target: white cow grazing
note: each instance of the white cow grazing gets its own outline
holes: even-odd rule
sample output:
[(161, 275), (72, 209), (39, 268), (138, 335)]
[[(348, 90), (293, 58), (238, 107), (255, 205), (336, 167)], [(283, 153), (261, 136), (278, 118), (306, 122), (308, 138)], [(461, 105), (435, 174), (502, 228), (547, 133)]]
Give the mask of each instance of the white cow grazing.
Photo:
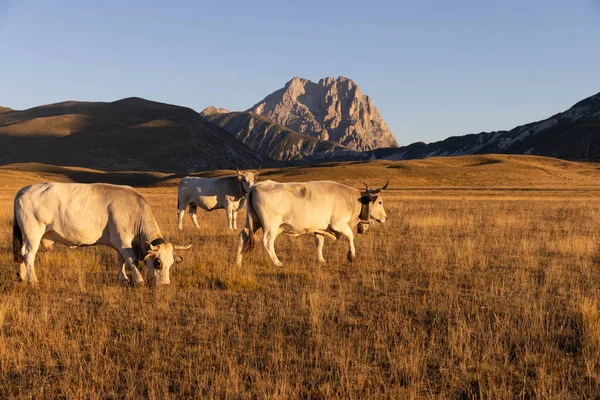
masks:
[(384, 223), (387, 218), (379, 192), (387, 188), (388, 184), (378, 189), (369, 189), (367, 185), (364, 192), (335, 182), (327, 181), (319, 181), (300, 183), (279, 183), (272, 181), (265, 181), (255, 185), (248, 194), (246, 226), (240, 233), (236, 262), (238, 266), (242, 264), (242, 255), (254, 246), (253, 235), (259, 228), (263, 228), (263, 244), (275, 266), (282, 265), (275, 252), (274, 243), (277, 236), (282, 232), (295, 236), (314, 233), (318, 260), (325, 263), (322, 253), (325, 235), (335, 239), (341, 234), (347, 237), (349, 241), (348, 259), (352, 261), (355, 257), (355, 252), (353, 228), (360, 222), (373, 220)]
[(196, 228), (200, 228), (196, 215), (198, 206), (207, 211), (212, 211), (218, 209), (225, 209), (226, 211), (229, 229), (233, 230), (237, 229), (237, 216), (239, 209), (244, 207), (246, 195), (253, 185), (260, 169), (255, 172), (238, 172), (238, 176), (233, 176), (217, 178), (185, 177), (181, 179), (178, 188), (178, 228), (182, 230), (183, 219), (186, 207), (189, 205), (189, 213)]
[(17, 272), (17, 278), (34, 284), (38, 281), (34, 268), (34, 260), (40, 244), (49, 252), (55, 242), (71, 246), (106, 245), (114, 248), (118, 253), (118, 278), (122, 281), (130, 281), (125, 272), (125, 264), (131, 268), (134, 282), (141, 285), (144, 281), (137, 267), (138, 261), (143, 260), (148, 268), (150, 281), (157, 286), (170, 283), (170, 267), (174, 262), (179, 263), (183, 259), (174, 253), (174, 249), (189, 249), (192, 245), (185, 247), (175, 246), (165, 241), (157, 224), (147, 200), (138, 192), (129, 186), (102, 184), (56, 183), (45, 182), (24, 187), (17, 193), (14, 202), (13, 239), (13, 253), (15, 261), (20, 263)]

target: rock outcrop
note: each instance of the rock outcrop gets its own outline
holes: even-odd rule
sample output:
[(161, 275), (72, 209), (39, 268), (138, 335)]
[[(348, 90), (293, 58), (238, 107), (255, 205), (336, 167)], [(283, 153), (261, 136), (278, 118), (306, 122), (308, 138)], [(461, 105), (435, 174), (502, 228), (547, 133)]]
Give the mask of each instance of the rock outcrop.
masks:
[(370, 150), (383, 147), (397, 147), (398, 143), (369, 97), (363, 94), (357, 84), (350, 79), (341, 76), (336, 79), (330, 77), (321, 79), (317, 84), (306, 79), (296, 77), (287, 83), (285, 87), (272, 93), (247, 111), (268, 117), (276, 123), (285, 126), (294, 131), (320, 139), (338, 143), (350, 149), (361, 151)]
[(218, 108), (213, 106), (210, 106), (206, 108), (199, 114), (204, 117), (209, 117), (213, 115), (217, 115), (227, 113), (231, 112), (230, 111), (226, 109), (222, 108)]
[(262, 155), (278, 161), (302, 161), (317, 160), (328, 155), (347, 153), (356, 153), (334, 142), (322, 140), (306, 135), (298, 133), (284, 126), (275, 123), (266, 117), (248, 112), (217, 112), (215, 107), (210, 107), (201, 112), (202, 116), (222, 128), (239, 140)]

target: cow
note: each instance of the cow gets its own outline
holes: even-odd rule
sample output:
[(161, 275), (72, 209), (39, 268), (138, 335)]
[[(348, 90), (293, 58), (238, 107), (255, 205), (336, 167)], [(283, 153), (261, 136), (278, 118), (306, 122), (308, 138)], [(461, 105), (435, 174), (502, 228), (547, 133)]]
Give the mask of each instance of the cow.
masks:
[(382, 188), (370, 189), (367, 184), (364, 192), (336, 182), (328, 181), (317, 181), (301, 183), (279, 183), (272, 181), (264, 181), (255, 185), (248, 194), (246, 224), (239, 236), (236, 264), (241, 267), (242, 255), (254, 247), (254, 234), (259, 228), (263, 229), (263, 244), (275, 266), (283, 266), (275, 252), (274, 243), (277, 236), (282, 232), (294, 236), (314, 233), (318, 262), (326, 263), (322, 253), (325, 235), (336, 240), (341, 234), (349, 239), (348, 261), (354, 260), (355, 252), (353, 228), (361, 221), (365, 223), (372, 220), (383, 223), (387, 218), (379, 192), (387, 188), (389, 181)]
[(244, 207), (246, 195), (253, 185), (260, 169), (255, 172), (241, 172), (237, 170), (238, 174), (234, 176), (215, 178), (187, 177), (182, 178), (178, 186), (178, 229), (183, 230), (183, 219), (186, 207), (189, 205), (189, 214), (196, 228), (200, 228), (197, 219), (197, 206), (207, 211), (212, 211), (218, 209), (225, 209), (227, 215), (228, 227), (231, 230), (237, 230), (237, 215), (239, 210)]
[(105, 245), (114, 248), (118, 253), (118, 279), (123, 282), (129, 282), (125, 269), (126, 264), (131, 268), (134, 284), (143, 284), (144, 280), (138, 268), (138, 261), (144, 261), (148, 269), (148, 281), (155, 286), (170, 284), (170, 268), (172, 264), (182, 262), (182, 258), (174, 253), (175, 249), (189, 249), (191, 245), (186, 247), (173, 245), (164, 240), (149, 204), (142, 194), (128, 186), (95, 183), (93, 184), (45, 182), (24, 187), (16, 194), (14, 202), (13, 237), (13, 253), (15, 262), (19, 263), (17, 271), (17, 279), (35, 285), (38, 281), (34, 267), (35, 256), (40, 246), (50, 252), (55, 242), (74, 247), (96, 245)]

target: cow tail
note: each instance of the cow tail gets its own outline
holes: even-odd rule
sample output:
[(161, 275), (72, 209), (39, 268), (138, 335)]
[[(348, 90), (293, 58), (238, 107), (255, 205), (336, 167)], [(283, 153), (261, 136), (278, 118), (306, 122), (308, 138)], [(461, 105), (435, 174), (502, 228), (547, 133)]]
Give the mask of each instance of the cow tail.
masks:
[(178, 190), (177, 208), (178, 212), (180, 210), (185, 210), (185, 206), (182, 207), (181, 201), (182, 202), (181, 196), (182, 197), (180, 192), (182, 191), (179, 188)]
[(245, 230), (248, 229), (247, 235), (247, 239), (244, 243), (242, 251), (244, 253), (246, 253), (253, 249), (255, 245), (254, 236), (254, 229), (253, 224), (255, 212), (252, 199), (253, 197), (254, 190), (251, 189), (247, 195), (246, 206), (247, 210), (246, 215), (246, 225)]
[(23, 262), (23, 257), (21, 252), (23, 243), (23, 235), (15, 214), (13, 218), (13, 253), (14, 261), (18, 263)]

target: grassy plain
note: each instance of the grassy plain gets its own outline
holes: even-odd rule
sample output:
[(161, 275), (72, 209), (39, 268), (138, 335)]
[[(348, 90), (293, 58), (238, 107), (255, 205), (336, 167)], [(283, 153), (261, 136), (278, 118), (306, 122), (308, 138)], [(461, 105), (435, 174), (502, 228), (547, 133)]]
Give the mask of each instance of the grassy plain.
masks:
[(600, 190), (598, 166), (533, 157), (481, 156), (402, 162), (383, 162), (265, 171), (264, 178), (286, 181), (333, 178), (359, 188), (363, 180), (374, 185), (393, 179), (384, 197), (389, 219), (356, 239), (357, 259), (352, 265), (345, 260), (347, 242), (325, 239), (326, 265), (316, 265), (313, 237), (279, 238), (276, 247), (285, 267), (273, 268), (262, 246), (246, 257), (242, 268), (232, 265), (238, 234), (227, 232), (224, 211), (198, 214), (202, 230), (196, 231), (186, 215), (183, 234), (176, 230), (176, 179), (166, 179), (140, 190), (149, 200), (166, 238), (183, 244), (195, 239), (195, 245), (172, 270), (172, 286), (159, 289), (122, 287), (118, 284), (114, 250), (97, 247), (74, 249), (56, 246), (52, 253), (38, 253), (37, 268), (40, 285), (35, 289), (16, 283), (11, 251), (12, 198), (20, 186), (45, 179), (70, 180), (66, 175), (0, 169), (0, 398), (54, 397), (83, 398), (172, 398), (195, 397), (246, 398), (597, 398), (600, 394), (600, 279), (599, 256)]

